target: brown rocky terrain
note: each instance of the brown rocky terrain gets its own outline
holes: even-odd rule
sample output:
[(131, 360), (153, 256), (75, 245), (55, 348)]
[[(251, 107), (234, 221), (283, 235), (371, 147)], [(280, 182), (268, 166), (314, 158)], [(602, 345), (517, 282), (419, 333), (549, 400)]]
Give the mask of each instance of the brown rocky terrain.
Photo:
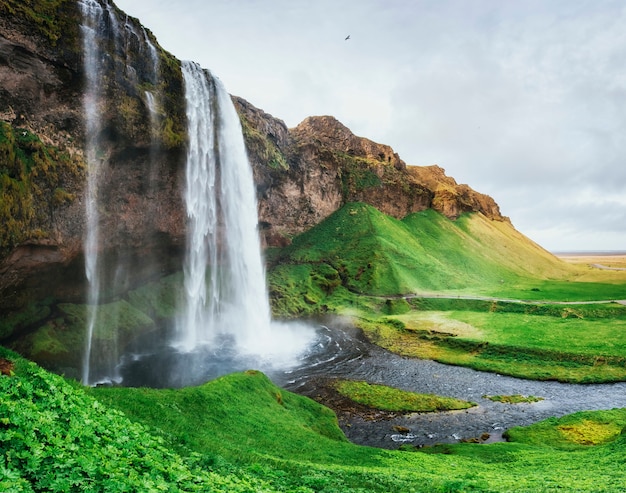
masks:
[[(0, 315), (11, 313), (42, 297), (75, 302), (84, 301), (83, 242), (85, 231), (85, 119), (82, 105), (85, 85), (79, 13), (76, 1), (59, 0), (35, 6), (16, 0), (0, 0), (0, 217), (5, 231), (0, 237)], [(100, 191), (101, 255), (125, 271), (130, 284), (177, 269), (185, 236), (185, 213), (180, 194), (184, 183), (185, 125), (183, 84), (179, 61), (163, 50), (138, 21), (109, 6), (113, 19), (99, 35), (107, 54), (103, 59), (107, 74), (98, 151), (106, 165)], [(290, 238), (320, 222), (347, 201), (364, 201), (397, 218), (431, 207), (454, 219), (466, 211), (478, 211), (495, 220), (504, 220), (494, 200), (457, 183), (438, 167), (408, 167), (391, 147), (357, 136), (331, 116), (310, 117), (293, 129), (241, 98), (233, 98), (241, 120), (257, 187), (262, 236), (266, 245), (279, 246), (289, 244)], [(159, 100), (158, 128), (151, 128), (145, 93), (149, 89)], [(152, 77), (145, 57), (148, 40), (158, 49), (159, 77)], [(116, 32), (113, 23), (124, 27)]]
[(432, 208), (453, 219), (465, 212), (480, 212), (492, 220), (508, 220), (500, 214), (499, 207), (491, 197), (477, 192), (466, 185), (459, 185), (438, 166), (417, 167), (407, 165), (391, 147), (355, 135), (332, 116), (309, 117), (292, 129), (288, 129), (283, 122), (257, 109), (241, 98), (234, 98), (241, 117), (259, 192), (259, 215), (267, 244), (277, 246), (288, 243), (290, 237), (315, 225), (347, 202), (358, 201), (365, 202), (394, 217), (401, 218), (411, 213)]

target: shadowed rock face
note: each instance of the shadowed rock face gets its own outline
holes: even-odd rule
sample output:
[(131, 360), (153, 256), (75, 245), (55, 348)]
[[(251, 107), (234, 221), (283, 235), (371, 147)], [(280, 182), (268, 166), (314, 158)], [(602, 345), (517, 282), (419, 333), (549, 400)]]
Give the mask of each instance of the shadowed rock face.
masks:
[[(49, 24), (36, 17), (50, 14), (44, 5), (32, 7), (17, 1), (7, 0), (0, 3), (0, 215), (5, 231), (0, 240), (0, 314), (13, 311), (33, 300), (49, 297), (78, 302), (83, 301), (84, 289), (83, 239), (85, 232), (85, 188), (86, 182), (84, 96), (85, 80), (80, 26), (81, 18), (76, 1), (60, 1)], [(131, 269), (138, 282), (165, 268), (184, 242), (185, 222), (180, 190), (184, 160), (184, 99), (179, 61), (159, 49), (160, 72), (157, 82), (145, 57), (148, 35), (139, 24), (111, 6), (111, 19), (97, 41), (107, 52), (100, 61), (108, 74), (103, 83), (98, 157), (108, 163), (101, 184), (101, 255)], [(159, 96), (160, 120), (157, 129), (152, 128), (146, 97), (146, 88)]]
[[(62, 301), (84, 302), (83, 241), (85, 230), (85, 119), (82, 111), (85, 81), (78, 6), (76, 1), (60, 1), (52, 16), (53, 33), (33, 17), (39, 9), (27, 6), (20, 0), (0, 0), (0, 122), (4, 129), (0, 139), (0, 221), (14, 229), (0, 240), (0, 315), (14, 312), (34, 300), (49, 297)], [(179, 60), (162, 50), (138, 22), (110, 6), (119, 26), (131, 26), (117, 37), (111, 24), (99, 41), (108, 55), (101, 62), (107, 67), (99, 153), (107, 162), (106, 176), (101, 185), (101, 254), (105, 260), (133, 271), (127, 283), (134, 284), (179, 268), (185, 238), (186, 218), (181, 191), (184, 183), (185, 135), (184, 89)], [(278, 246), (289, 244), (291, 237), (314, 226), (348, 201), (363, 201), (396, 218), (431, 207), (454, 219), (466, 211), (478, 211), (495, 220), (504, 220), (494, 200), (448, 178), (440, 167), (408, 167), (390, 147), (355, 135), (331, 116), (309, 117), (294, 129), (238, 97), (233, 98), (241, 120), (257, 188), (260, 227), (265, 245)], [(156, 81), (145, 59), (147, 38), (157, 48), (160, 70)], [(151, 125), (145, 90), (150, 90), (159, 100), (159, 121), (156, 131)], [(31, 159), (37, 153), (50, 159)]]

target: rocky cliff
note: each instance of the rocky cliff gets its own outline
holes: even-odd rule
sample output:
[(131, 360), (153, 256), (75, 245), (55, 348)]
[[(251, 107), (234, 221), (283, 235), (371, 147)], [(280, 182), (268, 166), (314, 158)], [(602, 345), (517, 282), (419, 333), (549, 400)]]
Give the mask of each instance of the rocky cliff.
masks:
[(381, 211), (396, 218), (401, 218), (411, 213), (432, 208), (454, 220), (465, 212), (480, 212), (490, 219), (501, 221), (509, 219), (502, 216), (496, 203), (491, 197), (477, 192), (466, 185), (459, 185), (438, 166), (419, 167), (407, 165), (391, 147), (355, 135), (332, 116), (309, 117), (293, 129), (288, 129), (283, 122), (257, 109), (241, 98), (234, 98), (241, 117), (250, 157), (258, 186), (260, 208), (259, 215), (267, 245), (284, 246), (292, 235), (302, 232), (318, 223), (346, 202), (360, 201), (371, 204)]
[[(43, 1), (0, 0), (0, 223), (0, 314), (11, 313), (42, 297), (66, 301), (84, 301), (83, 240), (85, 234), (86, 128), (83, 104), (86, 83), (79, 2), (67, 0)], [(118, 270), (125, 270), (128, 285), (177, 268), (185, 235), (185, 213), (180, 194), (184, 182), (185, 126), (183, 84), (179, 60), (161, 49), (151, 33), (108, 2), (101, 3), (107, 14), (98, 41), (105, 51), (100, 62), (105, 72), (98, 155), (106, 175), (99, 190), (101, 255), (115, 260)], [(266, 245), (279, 246), (288, 244), (293, 236), (315, 225), (348, 201), (364, 201), (397, 218), (431, 207), (454, 219), (466, 211), (478, 211), (495, 220), (504, 220), (495, 202), (446, 176), (440, 167), (408, 167), (390, 147), (355, 135), (332, 116), (310, 117), (293, 129), (239, 97), (234, 97), (241, 121), (257, 186), (261, 232)], [(149, 105), (158, 102), (155, 119)], [(157, 58), (150, 66), (148, 52)]]

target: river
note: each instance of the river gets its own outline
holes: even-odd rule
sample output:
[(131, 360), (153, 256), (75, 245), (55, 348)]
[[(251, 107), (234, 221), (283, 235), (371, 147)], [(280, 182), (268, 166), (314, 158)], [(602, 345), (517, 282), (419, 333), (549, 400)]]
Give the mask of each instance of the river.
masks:
[[(319, 390), (325, 379), (338, 377), (363, 380), (373, 383), (383, 384), (409, 391), (455, 397), (479, 404), (469, 410), (446, 412), (391, 415), (382, 413), (364, 413), (335, 405), (340, 425), (348, 438), (354, 443), (384, 448), (396, 448), (403, 443), (419, 446), (441, 443), (455, 443), (463, 440), (483, 437), (484, 442), (501, 441), (503, 432), (510, 427), (528, 425), (553, 416), (557, 417), (583, 410), (596, 410), (626, 407), (626, 382), (607, 384), (568, 384), (552, 381), (536, 381), (522, 379), (424, 360), (402, 357), (369, 343), (358, 331), (344, 324), (336, 323), (332, 329), (326, 329), (340, 349), (335, 358), (330, 357), (322, 364), (307, 368), (306, 366), (285, 374), (272, 376), (274, 380), (286, 388), (324, 402), (325, 393)], [(492, 401), (482, 396), (489, 395), (515, 395), (531, 395), (544, 399), (534, 403), (506, 404)], [(332, 407), (335, 402), (331, 399), (327, 403)]]
[[(349, 440), (358, 444), (392, 449), (404, 444), (420, 446), (480, 438), (485, 442), (501, 441), (503, 432), (510, 427), (528, 425), (553, 416), (557, 417), (583, 410), (626, 408), (626, 382), (609, 384), (567, 384), (551, 381), (532, 381), (424, 360), (401, 357), (368, 342), (361, 332), (344, 319), (330, 318), (325, 320), (309, 321), (308, 325), (317, 327), (318, 335), (316, 343), (288, 371), (264, 360), (251, 361), (228, 350), (227, 340), (223, 346), (183, 353), (167, 344), (153, 342), (165, 339), (153, 336), (138, 342), (135, 351), (124, 356), (120, 373), (123, 377), (122, 386), (179, 387), (201, 384), (222, 374), (254, 368), (263, 371), (277, 384), (288, 390), (313, 398), (335, 410), (341, 427)], [(395, 414), (379, 412), (355, 405), (332, 390), (330, 382), (339, 377), (386, 385), (409, 391), (447, 396), (475, 402), (478, 406), (462, 411), (427, 413)], [(544, 399), (536, 403), (504, 404), (485, 399), (484, 395), (515, 395), (531, 395)]]

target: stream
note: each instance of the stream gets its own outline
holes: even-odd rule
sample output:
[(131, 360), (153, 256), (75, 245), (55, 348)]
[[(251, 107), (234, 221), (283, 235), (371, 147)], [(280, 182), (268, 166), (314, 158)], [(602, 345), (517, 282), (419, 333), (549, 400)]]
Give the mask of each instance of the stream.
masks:
[[(517, 378), (424, 360), (402, 357), (370, 343), (356, 329), (338, 323), (332, 328), (340, 335), (333, 335), (335, 344), (343, 346), (335, 359), (330, 358), (324, 363), (312, 368), (301, 368), (282, 375), (271, 375), (275, 382), (290, 390), (319, 400), (319, 379), (338, 377), (361, 380), (394, 387), (409, 391), (454, 397), (479, 404), (467, 410), (434, 413), (386, 414), (364, 416), (357, 412), (337, 412), (340, 425), (349, 440), (358, 444), (392, 449), (404, 444), (419, 446), (456, 442), (475, 438), (485, 443), (503, 440), (502, 435), (508, 428), (528, 425), (550, 417), (557, 417), (583, 410), (599, 410), (626, 407), (626, 382), (606, 384), (568, 384), (552, 381), (536, 381)], [(494, 402), (482, 396), (489, 395), (511, 395), (537, 396), (544, 400), (533, 403), (510, 404)]]
[[(167, 345), (149, 348), (150, 344), (141, 344), (144, 350), (125, 357), (121, 366), (122, 386), (179, 387), (199, 384), (226, 373), (254, 368), (263, 371), (278, 385), (290, 391), (310, 397), (334, 409), (342, 429), (350, 441), (357, 444), (392, 449), (404, 444), (421, 446), (475, 439), (485, 443), (503, 440), (502, 434), (510, 427), (528, 425), (550, 417), (558, 417), (579, 411), (626, 408), (626, 382), (607, 384), (567, 384), (551, 381), (536, 381), (522, 379), (424, 360), (402, 357), (368, 342), (361, 332), (344, 320), (335, 318), (308, 323), (317, 326), (317, 341), (291, 369), (278, 368), (269, 361), (249, 361), (228, 353), (225, 347), (191, 353), (180, 353)], [(379, 412), (352, 405), (347, 399), (337, 399), (327, 384), (335, 378), (357, 379), (410, 391), (458, 398), (476, 403), (475, 407), (460, 411), (399, 414)], [(494, 402), (482, 396), (489, 395), (511, 395), (537, 396), (544, 400), (533, 403), (509, 404)]]

